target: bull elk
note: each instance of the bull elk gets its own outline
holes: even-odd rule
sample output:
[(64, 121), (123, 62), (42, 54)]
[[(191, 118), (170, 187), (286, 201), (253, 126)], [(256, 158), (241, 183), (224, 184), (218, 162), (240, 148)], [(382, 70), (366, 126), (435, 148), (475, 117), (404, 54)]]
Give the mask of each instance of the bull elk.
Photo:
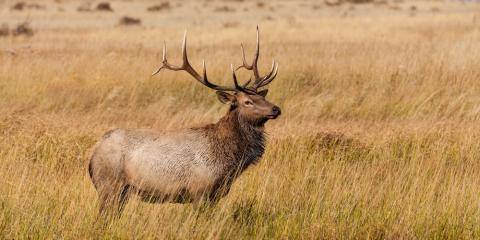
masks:
[[(265, 144), (264, 124), (269, 120), (277, 118), (281, 112), (280, 108), (265, 100), (268, 90), (259, 90), (273, 81), (277, 74), (278, 66), (274, 60), (270, 72), (262, 77), (257, 66), (259, 55), (259, 32), (257, 26), (257, 39), (256, 50), (252, 63), (248, 64), (245, 59), (245, 52), (242, 44), (243, 64), (235, 69), (232, 67), (233, 86), (220, 86), (208, 81), (204, 60), (203, 65), (203, 74), (201, 75), (190, 65), (187, 55), (185, 32), (182, 46), (183, 62), (181, 66), (174, 66), (167, 61), (165, 42), (163, 48), (163, 59), (161, 67), (151, 75), (159, 73), (163, 69), (177, 71), (185, 71), (203, 85), (216, 91), (218, 99), (225, 104), (229, 104), (229, 110), (217, 123), (178, 131), (162, 133), (151, 130), (129, 129), (117, 129), (108, 131), (94, 147), (89, 162), (89, 174), (99, 196), (100, 206), (100, 214), (104, 214), (106, 210), (121, 213), (130, 196), (136, 194), (144, 201), (156, 203), (168, 202), (185, 203), (205, 201), (214, 202), (227, 194), (234, 180), (249, 166), (258, 162), (264, 152)], [(235, 71), (242, 68), (252, 71), (254, 78), (243, 84), (238, 83)]]

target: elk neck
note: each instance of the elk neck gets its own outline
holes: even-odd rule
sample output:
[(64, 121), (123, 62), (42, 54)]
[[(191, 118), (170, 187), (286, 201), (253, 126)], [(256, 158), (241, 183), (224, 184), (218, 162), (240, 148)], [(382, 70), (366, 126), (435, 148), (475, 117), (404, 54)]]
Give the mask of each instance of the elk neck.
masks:
[(230, 109), (226, 115), (220, 119), (217, 123), (208, 125), (203, 128), (211, 145), (213, 160), (222, 165), (228, 170), (239, 171), (241, 172), (251, 165), (256, 163), (263, 154), (264, 150), (265, 135), (264, 130), (264, 124), (254, 125), (243, 119), (236, 109)]

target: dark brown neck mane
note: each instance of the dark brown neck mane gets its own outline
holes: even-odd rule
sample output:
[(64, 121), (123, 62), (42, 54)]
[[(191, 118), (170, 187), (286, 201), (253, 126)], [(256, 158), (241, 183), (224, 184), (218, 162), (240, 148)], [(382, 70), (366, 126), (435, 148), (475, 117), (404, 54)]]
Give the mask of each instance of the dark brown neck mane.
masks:
[(228, 113), (215, 124), (208, 125), (203, 128), (205, 131), (211, 145), (214, 161), (221, 164), (228, 171), (233, 171), (237, 174), (242, 172), (252, 164), (255, 164), (264, 153), (264, 143), (265, 139), (264, 128), (264, 123), (255, 126), (241, 117), (236, 109), (230, 109)]

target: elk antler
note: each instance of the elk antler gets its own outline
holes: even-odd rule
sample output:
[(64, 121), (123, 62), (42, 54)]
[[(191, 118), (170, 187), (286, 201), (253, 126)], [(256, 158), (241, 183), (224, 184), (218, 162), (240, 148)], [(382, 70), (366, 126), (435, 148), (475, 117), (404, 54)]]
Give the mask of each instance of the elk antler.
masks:
[(259, 29), (257, 25), (257, 42), (255, 54), (254, 53), (254, 58), (251, 65), (248, 65), (245, 58), (245, 51), (242, 43), (241, 45), (243, 61), (243, 64), (235, 69), (236, 70), (241, 69), (239, 68), (244, 68), (248, 70), (252, 70), (255, 78), (253, 83), (252, 86), (248, 87), (249, 81), (241, 87), (252, 90), (256, 92), (258, 88), (260, 88), (267, 85), (274, 80), (277, 74), (278, 70), (278, 64), (273, 59), (272, 67), (271, 71), (266, 75), (261, 77), (259, 73), (258, 67), (259, 49), (260, 51), (259, 38)]
[[(188, 73), (201, 83), (206, 86), (212, 89), (220, 91), (236, 91), (234, 92), (243, 91), (249, 91), (238, 85), (236, 78), (235, 73), (233, 73), (235, 86), (233, 87), (220, 86), (209, 82), (207, 77), (205, 61), (203, 59), (203, 77), (196, 71), (193, 68), (190, 64), (188, 60), (186, 48), (187, 32), (185, 31), (182, 47), (183, 62), (181, 66), (175, 66), (168, 63), (166, 56), (166, 44), (164, 41), (163, 52), (162, 66), (152, 74), (152, 76), (158, 74), (162, 69), (166, 69), (176, 71), (180, 71), (182, 70)], [(233, 71), (233, 66), (232, 69)]]

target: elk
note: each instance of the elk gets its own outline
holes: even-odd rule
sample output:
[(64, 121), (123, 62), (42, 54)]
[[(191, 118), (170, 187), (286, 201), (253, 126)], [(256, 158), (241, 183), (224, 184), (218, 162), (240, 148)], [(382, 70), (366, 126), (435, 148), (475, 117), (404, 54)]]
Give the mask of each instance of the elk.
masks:
[[(265, 124), (268, 120), (277, 118), (281, 113), (280, 108), (265, 99), (268, 89), (260, 90), (275, 79), (278, 71), (278, 65), (274, 60), (269, 74), (261, 76), (257, 65), (259, 56), (259, 31), (257, 26), (257, 39), (256, 50), (252, 63), (247, 63), (243, 46), (241, 44), (243, 64), (235, 69), (231, 66), (234, 86), (220, 86), (208, 81), (204, 60), (203, 64), (203, 74), (201, 75), (190, 65), (187, 55), (186, 31), (183, 41), (182, 48), (183, 62), (181, 66), (176, 66), (169, 63), (166, 56), (166, 45), (164, 41), (162, 65), (152, 75), (158, 74), (161, 70), (184, 71), (205, 86), (216, 91), (218, 99), (225, 104), (229, 104), (229, 110), (217, 123), (170, 132), (157, 132), (153, 130), (133, 129), (116, 129), (107, 132), (93, 148), (88, 169), (92, 181), (99, 195), (100, 207), (100, 214), (116, 211), (120, 215), (130, 196), (137, 195), (143, 201), (154, 203), (184, 203), (215, 202), (227, 195), (235, 179), (251, 165), (257, 163), (264, 153), (265, 145)], [(252, 71), (254, 78), (240, 85), (234, 72), (242, 68)]]

